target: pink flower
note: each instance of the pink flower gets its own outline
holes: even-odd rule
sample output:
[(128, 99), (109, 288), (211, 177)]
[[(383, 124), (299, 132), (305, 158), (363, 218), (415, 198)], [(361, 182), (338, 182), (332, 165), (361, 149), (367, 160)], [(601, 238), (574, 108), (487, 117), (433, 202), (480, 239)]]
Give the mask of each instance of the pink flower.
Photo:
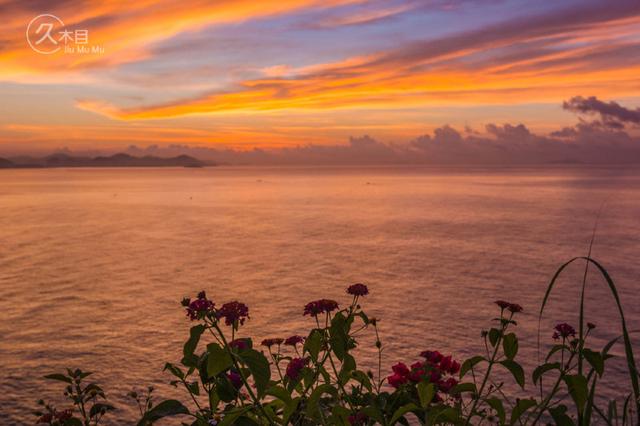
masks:
[(347, 288), (347, 293), (354, 296), (364, 296), (368, 294), (369, 294), (369, 292), (368, 288), (365, 284), (357, 283), (352, 285)]
[(332, 311), (338, 308), (338, 303), (335, 301), (327, 299), (321, 299), (316, 301), (310, 302), (307, 304), (305, 306), (303, 315), (308, 315), (316, 317), (318, 315), (322, 313), (327, 313)]
[(225, 324), (229, 326), (238, 324), (243, 325), (246, 319), (249, 318), (249, 311), (248, 307), (244, 304), (236, 301), (232, 301), (224, 304), (218, 311), (218, 318), (225, 318)]
[(302, 370), (306, 365), (309, 359), (305, 358), (293, 358), (287, 366), (285, 375), (291, 380), (297, 380), (299, 377)]
[(522, 312), (523, 308), (518, 304), (507, 302), (503, 300), (499, 300), (494, 302), (496, 304), (502, 309), (500, 310), (508, 310), (513, 313), (517, 313)]
[(555, 339), (559, 339), (561, 336), (564, 340), (565, 339), (569, 337), (575, 337), (576, 333), (575, 329), (570, 325), (566, 323), (560, 323), (555, 326), (555, 330), (556, 330), (553, 335), (554, 340)]
[(267, 339), (264, 339), (261, 343), (261, 345), (269, 348), (275, 345), (281, 345), (284, 341), (284, 339), (280, 338), (271, 338)]
[(297, 335), (295, 335), (287, 338), (284, 342), (285, 345), (291, 346), (295, 346), (304, 342), (305, 338), (301, 336)]

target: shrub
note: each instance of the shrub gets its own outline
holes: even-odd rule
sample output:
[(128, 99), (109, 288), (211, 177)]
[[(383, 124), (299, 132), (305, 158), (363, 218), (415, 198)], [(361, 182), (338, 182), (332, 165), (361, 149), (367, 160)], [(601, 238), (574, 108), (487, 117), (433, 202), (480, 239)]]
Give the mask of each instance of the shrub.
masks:
[[(307, 303), (300, 313), (309, 317), (313, 326), (307, 336), (274, 337), (263, 339), (258, 347), (250, 337), (237, 337), (249, 315), (249, 307), (235, 300), (218, 307), (203, 290), (194, 299), (184, 298), (182, 304), (189, 320), (194, 321), (180, 363), (167, 363), (164, 368), (172, 377), (171, 385), (185, 389), (189, 404), (169, 399), (154, 405), (151, 387), (145, 392), (132, 392), (128, 395), (136, 402), (140, 415), (138, 425), (150, 425), (163, 417), (178, 416), (190, 425), (387, 425), (416, 423), (465, 425), (486, 423), (531, 425), (551, 421), (559, 425), (590, 424), (598, 419), (608, 424), (633, 424), (638, 418), (638, 378), (629, 336), (615, 286), (608, 274), (596, 261), (588, 257), (572, 259), (560, 268), (549, 285), (539, 313), (540, 318), (560, 272), (571, 262), (582, 259), (598, 268), (607, 282), (619, 308), (623, 334), (599, 350), (588, 347), (590, 333), (596, 326), (585, 321), (581, 302), (578, 330), (566, 323), (556, 324), (552, 336), (555, 342), (542, 363), (533, 370), (530, 381), (536, 394), (525, 399), (508, 396), (510, 386), (494, 381), (494, 371), (501, 369), (510, 374), (515, 384), (526, 391), (527, 376), (518, 361), (517, 316), (524, 310), (520, 305), (502, 300), (495, 301), (499, 314), (481, 335), (486, 351), (461, 362), (432, 348), (421, 351), (411, 363), (396, 362), (390, 372), (382, 369), (383, 346), (378, 329), (378, 320), (367, 316), (360, 303), (370, 292), (365, 284), (355, 284), (348, 287), (349, 301), (342, 305), (335, 300), (321, 299)], [(73, 406), (61, 411), (41, 401), (42, 409), (36, 413), (39, 423), (61, 425), (97, 425), (113, 407), (105, 402), (106, 398), (100, 386), (81, 382), (91, 373), (70, 370), (65, 374), (55, 374), (45, 377), (66, 383), (65, 394)], [(611, 347), (621, 338), (624, 342), (632, 390), (619, 412), (614, 400), (604, 409), (597, 405), (597, 384), (604, 374)], [(353, 354), (360, 336), (366, 331), (374, 333), (378, 360), (376, 372), (360, 370)]]

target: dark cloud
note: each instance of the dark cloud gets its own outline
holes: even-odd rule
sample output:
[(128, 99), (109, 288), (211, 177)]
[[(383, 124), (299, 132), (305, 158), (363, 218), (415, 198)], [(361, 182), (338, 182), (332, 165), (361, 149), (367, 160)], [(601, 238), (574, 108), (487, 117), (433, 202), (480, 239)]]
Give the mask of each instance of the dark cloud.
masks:
[(620, 129), (624, 128), (625, 124), (640, 125), (640, 108), (630, 109), (622, 106), (615, 101), (607, 102), (602, 101), (593, 96), (586, 98), (580, 96), (576, 96), (563, 103), (563, 108), (579, 114), (594, 115), (599, 115), (602, 124), (608, 127), (616, 129)]

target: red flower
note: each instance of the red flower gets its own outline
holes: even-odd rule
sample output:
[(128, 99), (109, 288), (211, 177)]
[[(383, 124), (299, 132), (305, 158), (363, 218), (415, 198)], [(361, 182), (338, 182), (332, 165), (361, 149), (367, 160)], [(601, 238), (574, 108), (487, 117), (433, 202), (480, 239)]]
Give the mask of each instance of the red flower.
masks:
[(297, 380), (299, 377), (302, 370), (306, 365), (309, 359), (305, 358), (293, 358), (287, 366), (285, 375), (291, 380)]
[(69, 420), (73, 417), (73, 413), (72, 409), (66, 409), (59, 412), (56, 412), (54, 416), (61, 422), (63, 422), (67, 420)]
[(449, 379), (439, 382), (438, 385), (439, 389), (443, 392), (448, 393), (450, 392), (452, 388), (458, 384), (457, 380), (453, 378), (447, 378)]
[(395, 373), (387, 377), (387, 379), (390, 385), (396, 388), (397, 388), (404, 384), (408, 381), (407, 377), (399, 374)]
[(429, 363), (434, 364), (434, 365), (438, 363), (442, 360), (443, 356), (440, 352), (436, 351), (432, 351), (426, 350), (428, 351), (424, 351), (419, 355), (425, 358)]
[(218, 311), (218, 318), (225, 318), (225, 324), (229, 326), (238, 324), (243, 325), (246, 319), (249, 318), (249, 311), (248, 307), (244, 304), (236, 301), (232, 301), (224, 304)]
[(357, 283), (352, 285), (347, 288), (347, 293), (354, 296), (364, 296), (368, 294), (369, 294), (369, 292), (368, 288), (365, 284)]
[(561, 336), (564, 340), (565, 339), (569, 337), (575, 337), (576, 333), (575, 329), (570, 325), (566, 323), (560, 323), (555, 326), (555, 331), (552, 337), (555, 339), (559, 339)]
[(338, 303), (335, 301), (327, 299), (321, 299), (316, 301), (310, 302), (307, 304), (305, 306), (303, 315), (308, 315), (316, 317), (318, 315), (322, 313), (327, 313), (332, 311), (338, 308)]
[(287, 338), (284, 342), (285, 345), (292, 346), (296, 346), (296, 345), (304, 342), (305, 338), (301, 336), (297, 335), (295, 335)]
[(501, 300), (499, 300), (494, 302), (496, 304), (502, 309), (500, 310), (504, 310), (506, 309), (513, 313), (517, 313), (522, 312), (523, 308), (518, 304), (508, 302)]
[(261, 343), (261, 345), (269, 348), (272, 346), (277, 345), (281, 345), (284, 341), (284, 339), (280, 338), (270, 338), (268, 339), (264, 339)]
[(420, 362), (417, 362), (411, 365), (411, 372), (410, 372), (408, 377), (412, 382), (416, 383), (421, 382), (426, 373), (424, 368), (424, 364)]
[(588, 322), (587, 321), (587, 325), (588, 329), (592, 329), (596, 328), (596, 325), (594, 323)]
[(348, 421), (350, 425), (355, 426), (361, 426), (366, 424), (368, 420), (368, 416), (362, 412), (358, 412), (358, 413), (348, 416)]
[(49, 424), (51, 423), (53, 419), (53, 415), (50, 413), (46, 413), (39, 417), (36, 423), (38, 424), (43, 423)]
[(204, 291), (198, 292), (198, 298), (192, 302), (189, 298), (184, 298), (182, 301), (182, 305), (186, 307), (186, 312), (188, 317), (192, 320), (202, 319), (208, 313), (214, 311), (214, 302), (207, 299)]
[(243, 383), (242, 379), (239, 373), (238, 373), (234, 371), (230, 371), (226, 376), (231, 383), (235, 389), (239, 389), (242, 387)]
[(249, 348), (249, 343), (248, 339), (244, 338), (240, 338), (242, 339), (236, 339), (230, 342), (229, 345), (231, 348), (235, 348), (239, 350), (243, 350)]
[(409, 374), (410, 372), (409, 368), (404, 363), (400, 362), (393, 366), (392, 365), (392, 369), (394, 373), (399, 374), (405, 376)]

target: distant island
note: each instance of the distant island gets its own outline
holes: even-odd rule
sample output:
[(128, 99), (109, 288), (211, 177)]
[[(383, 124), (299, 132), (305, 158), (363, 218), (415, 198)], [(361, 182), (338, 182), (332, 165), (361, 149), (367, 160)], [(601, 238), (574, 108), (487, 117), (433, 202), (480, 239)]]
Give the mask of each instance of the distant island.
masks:
[(208, 162), (204, 162), (188, 155), (183, 155), (167, 158), (151, 156), (137, 157), (128, 154), (120, 153), (109, 156), (85, 157), (76, 157), (62, 153), (57, 153), (42, 158), (28, 157), (0, 158), (0, 168), (44, 168), (67, 167), (187, 167), (194, 168), (210, 166), (215, 166), (216, 164)]

